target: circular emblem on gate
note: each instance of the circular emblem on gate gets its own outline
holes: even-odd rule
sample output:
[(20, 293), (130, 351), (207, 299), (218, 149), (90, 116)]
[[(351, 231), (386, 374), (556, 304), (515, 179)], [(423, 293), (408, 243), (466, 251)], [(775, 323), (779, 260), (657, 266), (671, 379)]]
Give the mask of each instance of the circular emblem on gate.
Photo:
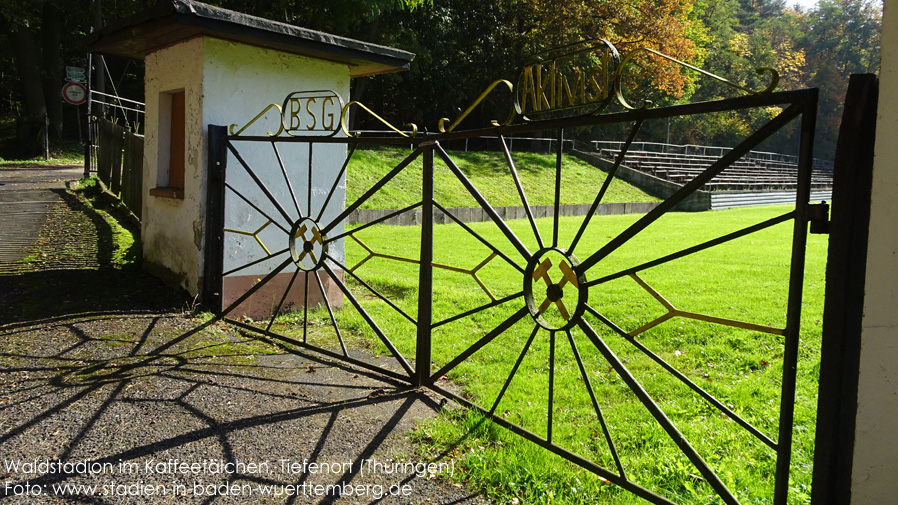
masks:
[(582, 284), (586, 282), (585, 275), (578, 276), (574, 270), (580, 263), (574, 256), (559, 248), (546, 248), (533, 255), (525, 270), (524, 285), (524, 295), (529, 312), (535, 321), (543, 328), (552, 331), (567, 330), (574, 326), (582, 315), (587, 301), (588, 289)]
[(327, 252), (327, 246), (325, 242), (325, 237), (320, 232), (317, 222), (309, 218), (305, 218), (294, 223), (290, 237), (289, 245), (292, 258), (295, 264), (301, 269), (307, 271), (314, 270), (320, 267)]

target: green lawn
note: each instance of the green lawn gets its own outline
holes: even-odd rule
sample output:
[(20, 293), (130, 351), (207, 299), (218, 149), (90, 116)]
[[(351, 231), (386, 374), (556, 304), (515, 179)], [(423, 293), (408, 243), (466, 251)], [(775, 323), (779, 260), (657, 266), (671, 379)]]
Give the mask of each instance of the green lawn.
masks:
[[(458, 166), (494, 207), (522, 205), (503, 155), (497, 152), (450, 151), (450, 155)], [(362, 150), (355, 152), (347, 171), (347, 203), (355, 202), (361, 195), (412, 152), (407, 149)], [(513, 152), (512, 156), (530, 205), (551, 205), (554, 201), (555, 155)], [(403, 208), (420, 201), (421, 158), (418, 158), (382, 189), (363, 204), (361, 208), (380, 209)], [(606, 176), (604, 172), (572, 156), (565, 155), (561, 200), (561, 204), (574, 204), (591, 203), (595, 197), (597, 185), (601, 185)], [(435, 199), (446, 208), (461, 207), (477, 207), (476, 203), (442, 161), (437, 156), (434, 169)], [(651, 202), (657, 199), (620, 180), (614, 180), (603, 199), (605, 203), (626, 202)]]
[[(456, 473), (503, 503), (642, 503), (638, 498), (467, 411), (450, 410), (438, 420), (419, 427), (415, 436), (425, 454), (449, 454), (464, 471)], [(679, 310), (783, 329), (785, 324), (792, 225), (791, 220), (731, 242), (639, 272), (640, 279)], [(638, 340), (771, 439), (776, 440), (783, 359), (782, 336), (676, 316), (637, 336)], [(593, 315), (584, 318), (660, 408), (743, 503), (768, 503), (773, 490), (774, 452), (704, 400)], [(548, 434), (549, 379), (553, 376), (552, 442), (618, 473), (566, 332), (555, 332), (554, 376), (550, 373), (551, 331), (539, 330), (495, 413), (544, 438)], [(686, 503), (717, 503), (709, 486), (594, 345), (575, 326), (570, 336), (577, 348), (628, 479), (674, 501)], [(826, 236), (810, 236), (807, 251), (790, 494), (793, 502), (807, 502), (810, 488), (826, 250)], [(789, 207), (776, 206), (695, 213), (669, 213), (586, 272), (587, 282), (789, 212)], [(528, 314), (448, 374), (477, 405), (489, 410), (537, 324)], [(588, 305), (628, 333), (666, 313), (661, 303), (631, 277), (624, 277), (588, 288)], [(525, 306), (521, 296), (506, 303), (433, 329), (434, 371)], [(417, 315), (418, 265), (373, 257), (355, 272), (413, 318)], [(471, 274), (436, 268), (434, 275), (434, 322), (489, 303), (490, 297)], [(458, 225), (436, 225), (434, 263), (471, 270), (488, 258), (491, 251)], [(407, 358), (414, 358), (414, 325), (356, 282), (349, 283), (375, 321)], [(420, 228), (375, 226), (356, 233), (375, 253), (415, 258), (420, 240)], [(582, 261), (642, 216), (595, 216), (574, 253)], [(477, 276), (496, 299), (522, 291), (523, 274), (496, 256), (477, 271)], [(367, 342), (379, 355), (389, 353), (348, 302), (336, 315), (343, 331)], [(526, 263), (491, 222), (470, 225), (521, 266)], [(508, 226), (532, 253), (539, 248), (527, 221), (511, 221)], [(567, 247), (584, 218), (561, 218), (559, 246)], [(368, 255), (357, 243), (346, 239), (347, 267), (352, 267)], [(324, 346), (330, 337), (326, 310), (312, 317)], [(538, 221), (543, 241), (552, 240), (552, 220)], [(567, 286), (562, 302), (573, 306), (573, 290)], [(550, 306), (545, 316), (560, 321), (556, 306)], [(289, 334), (294, 325), (286, 321), (275, 328)], [(533, 293), (539, 304), (542, 290)]]

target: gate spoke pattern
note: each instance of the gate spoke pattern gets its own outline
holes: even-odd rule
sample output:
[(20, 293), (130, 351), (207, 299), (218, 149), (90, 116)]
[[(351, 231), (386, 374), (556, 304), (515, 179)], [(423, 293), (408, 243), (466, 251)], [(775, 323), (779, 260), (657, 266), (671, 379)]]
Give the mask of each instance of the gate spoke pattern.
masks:
[[(491, 406), (483, 411), (495, 418), (497, 410), (538, 334), (546, 331), (550, 342), (549, 375), (546, 379), (549, 399), (546, 414), (545, 437), (527, 432), (528, 437), (551, 448), (553, 444), (553, 415), (556, 409), (553, 388), (555, 380), (557, 335), (564, 334), (580, 373), (581, 381), (589, 396), (616, 470), (593, 468), (606, 478), (653, 502), (664, 503), (666, 499), (628, 479), (611, 430), (605, 419), (572, 332), (579, 329), (591, 344), (590, 352), (598, 351), (606, 361), (724, 502), (739, 503), (733, 493), (678, 429), (624, 363), (604, 341), (583, 315), (588, 314), (656, 363), (698, 395), (771, 449), (777, 450), (779, 446), (770, 436), (741, 417), (733, 410), (637, 340), (638, 335), (671, 318), (681, 317), (783, 336), (785, 329), (678, 310), (639, 276), (638, 272), (666, 264), (796, 218), (792, 212), (702, 243), (590, 281), (585, 276), (605, 257), (641, 233), (676, 204), (724, 170), (741, 155), (796, 116), (798, 111), (793, 107), (773, 120), (769, 125), (737, 147), (728, 159), (722, 159), (697, 177), (654, 212), (650, 213), (591, 255), (582, 263), (571, 253), (587, 230), (594, 210), (601, 202), (619, 164), (641, 124), (637, 122), (628, 140), (593, 202), (592, 209), (584, 219), (568, 249), (558, 248), (561, 159), (557, 164), (555, 210), (552, 228), (552, 246), (546, 248), (517, 173), (517, 168), (503, 140), (502, 146), (514, 185), (525, 208), (533, 237), (540, 249), (536, 254), (529, 252), (523, 242), (495, 216), (490, 216), (501, 232), (528, 264), (522, 295), (529, 312), (536, 324)], [(620, 277), (629, 277), (665, 307), (667, 313), (630, 332), (625, 331), (578, 295)], [(501, 333), (525, 317), (521, 309), (434, 374), (433, 379), (444, 375), (492, 341), (502, 337)], [(443, 150), (437, 150), (453, 172), (470, 189), (457, 167)], [(554, 305), (556, 310), (554, 321), (547, 321), (544, 315)], [(472, 190), (473, 197), (483, 206), (485, 201)], [(535, 286), (545, 283), (545, 294)]]
[[(738, 489), (719, 475), (721, 455), (708, 459), (708, 440), (690, 440), (684, 433), (679, 414), (665, 411), (664, 392), (645, 382), (647, 366), (634, 357), (639, 356), (772, 452), (776, 465), (777, 503), (784, 503), (791, 447), (789, 429), (769, 420), (759, 425), (756, 420), (770, 412), (761, 407), (733, 405), (728, 398), (719, 398), (721, 387), (702, 387), (695, 379), (696, 371), (679, 369), (641, 339), (658, 327), (675, 320), (735, 328), (755, 334), (768, 334), (787, 351), (797, 345), (801, 278), (795, 274), (803, 263), (803, 234), (806, 227), (807, 186), (810, 176), (809, 147), (803, 144), (796, 210), (670, 252), (649, 247), (640, 262), (626, 267), (609, 260), (615, 252), (646, 238), (653, 224), (754, 147), (798, 117), (813, 122), (812, 109), (803, 98), (787, 104), (783, 111), (649, 212), (601, 245), (590, 237), (603, 231), (593, 218), (637, 134), (652, 111), (635, 111), (624, 118), (632, 125), (621, 150), (595, 194), (590, 210), (567, 240), (561, 216), (564, 157), (560, 147), (557, 151), (551, 224), (537, 219), (519, 174), (519, 168), (503, 135), (499, 135), (500, 149), (508, 167), (509, 193), (518, 196), (528, 218), (525, 228), (509, 226), (441, 144), (442, 137), (429, 138), (355, 201), (337, 210), (334, 198), (359, 139), (345, 140), (351, 147), (335, 179), (317, 183), (332, 188), (318, 207), (313, 196), (313, 141), (289, 140), (307, 146), (305, 196), (295, 182), (275, 141), (271, 141), (284, 191), (272, 192), (240, 153), (233, 138), (228, 148), (241, 168), (267, 201), (257, 203), (226, 182), (225, 186), (235, 201), (257, 213), (262, 226), (226, 227), (228, 234), (254, 241), (266, 254), (225, 270), (225, 276), (264, 263), (282, 261), (225, 310), (231, 312), (280, 272), (292, 274), (264, 327), (243, 325), (274, 337), (275, 322), (295, 284), (303, 284), (303, 339), (289, 341), (309, 347), (310, 312), (322, 304), (340, 350), (315, 345), (316, 349), (412, 382), (417, 373), (406, 357), (410, 351), (390, 338), (407, 330), (377, 324), (385, 309), (372, 311), (373, 304), (384, 305), (420, 335), (450, 332), (459, 321), (499, 313), (479, 336), (460, 350), (442, 349), (425, 385), (481, 412), (499, 424), (652, 503), (673, 503), (665, 491), (644, 486), (642, 477), (629, 468), (626, 423), (609, 421), (609, 409), (615, 408), (597, 389), (596, 380), (611, 380), (643, 407), (644, 416), (657, 426), (699, 475), (693, 477), (706, 484), (723, 503), (738, 504)], [(645, 276), (658, 267), (680, 268), (689, 259), (791, 221), (795, 231), (785, 325), (777, 326), (681, 309)], [(463, 222), (434, 198), (427, 198), (348, 231), (341, 230), (344, 220), (395, 177), (431, 151), (484, 212), (495, 234)], [(424, 265), (415, 250), (397, 253), (370, 245), (361, 232), (378, 233), (378, 226), (392, 217), (423, 208), (439, 211), (486, 251), (471, 254), (474, 267), (454, 266), (434, 260)], [(391, 294), (366, 277), (383, 262), (399, 262), (465, 276), (488, 301), (441, 311), (424, 318), (395, 301)], [(514, 351), (517, 357), (490, 396), (462, 397), (441, 387), (438, 382), (497, 345)], [(396, 361), (401, 371), (385, 370), (350, 356), (339, 322), (344, 311), (353, 310)], [(563, 388), (562, 373), (572, 374), (594, 417), (596, 447), (582, 455), (570, 442), (563, 414), (572, 393)], [(544, 362), (544, 389), (531, 397), (545, 401), (543, 423), (515, 419), (514, 407), (533, 393), (514, 391), (525, 368)], [(606, 289), (625, 282), (658, 307), (645, 314), (628, 314), (643, 319), (639, 325), (617, 321), (619, 311), (608, 311)], [(778, 418), (791, 422), (795, 372), (794, 355), (784, 363)], [(511, 279), (520, 278), (518, 288), (497, 292), (480, 273), (489, 268), (503, 268)], [(325, 283), (331, 282), (350, 304), (337, 304), (328, 297)], [(342, 257), (343, 245), (361, 250), (360, 257), (351, 261)], [(322, 300), (310, 304), (310, 275)], [(563, 145), (564, 124), (553, 121), (559, 146)], [(278, 230), (286, 232), (277, 246), (266, 238)], [(533, 131), (547, 130), (545, 124), (532, 126)], [(436, 237), (422, 236), (420, 246)]]
[[(345, 266), (342, 253), (342, 241), (347, 237), (358, 240), (354, 234), (367, 226), (345, 232), (341, 230), (345, 214), (341, 212), (359, 207), (421, 152), (415, 153), (347, 208), (332, 209), (338, 202), (333, 197), (338, 191), (356, 147), (351, 146), (339, 171), (325, 181), (314, 181), (315, 142), (301, 142), (308, 152), (297, 155), (296, 142), (269, 140), (275, 163), (256, 153), (252, 164), (240, 150), (254, 141), (232, 136), (227, 146), (233, 162), (224, 183), (226, 208), (237, 208), (240, 216), (257, 214), (265, 223), (252, 230), (231, 212), (224, 227), (226, 245), (234, 249), (248, 248), (237, 237), (248, 237), (265, 252), (259, 257), (245, 255), (224, 268), (223, 277), (261, 269), (268, 272), (222, 311), (224, 315), (241, 313), (241, 306), (266, 287), (274, 293), (265, 320), (257, 324), (245, 316), (230, 320), (249, 330), (284, 338), (291, 343), (314, 349), (399, 378), (414, 373), (407, 360), (367, 310), (358, 293), (348, 285), (345, 275), (371, 295), (384, 302), (413, 325), (418, 323), (414, 318), (356, 274)], [(344, 297), (394, 357), (402, 373), (364, 363), (351, 357), (340, 324), (340, 315), (343, 303), (336, 303), (331, 299), (335, 292)], [(335, 341), (311, 341), (309, 333), (313, 312), (320, 308), (324, 310)], [(297, 311), (301, 317), (301, 336), (286, 336), (276, 332), (278, 316)], [(315, 194), (315, 184), (330, 187), (322, 203)], [(292, 157), (285, 156), (280, 143), (292, 147)], [(279, 274), (290, 277), (285, 285), (275, 281)], [(267, 243), (287, 246), (272, 253)], [(401, 210), (397, 214), (419, 208), (420, 203)], [(273, 268), (271, 263), (286, 255), (284, 261)], [(326, 284), (331, 284), (337, 290), (329, 292)], [(298, 308), (291, 299), (300, 299)], [(299, 170), (291, 170), (288, 166), (299, 166)], [(271, 166), (275, 166), (277, 174), (272, 174)]]

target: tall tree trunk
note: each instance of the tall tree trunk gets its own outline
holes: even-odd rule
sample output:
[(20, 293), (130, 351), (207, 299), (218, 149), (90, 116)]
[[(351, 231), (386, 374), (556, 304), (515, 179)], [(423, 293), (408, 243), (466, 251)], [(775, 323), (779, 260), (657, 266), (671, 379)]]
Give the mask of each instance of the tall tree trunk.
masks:
[(57, 139), (61, 137), (63, 132), (63, 103), (60, 94), (64, 82), (63, 77), (63, 64), (61, 52), (61, 35), (63, 27), (62, 17), (63, 13), (54, 2), (45, 1), (42, 15), (41, 32), (43, 49), (42, 70), (42, 79), (47, 112), (49, 116), (51, 132)]
[[(103, 57), (99, 55), (95, 55), (92, 59), (94, 69), (88, 69), (88, 72), (95, 72), (91, 81), (91, 86), (93, 90), (102, 93), (106, 92), (105, 84), (106, 80), (105, 75), (105, 61)], [(95, 32), (103, 28), (102, 11), (102, 7), (101, 0), (93, 0), (92, 27), (92, 31)], [(102, 105), (94, 105), (93, 114), (99, 116), (103, 116), (104, 109)]]
[(44, 115), (47, 111), (45, 98), (41, 81), (40, 63), (37, 47), (29, 27), (14, 24), (11, 28), (11, 38), (23, 96), (24, 115), (19, 119), (17, 135), (19, 143), (32, 148), (38, 146), (40, 129), (44, 121)]

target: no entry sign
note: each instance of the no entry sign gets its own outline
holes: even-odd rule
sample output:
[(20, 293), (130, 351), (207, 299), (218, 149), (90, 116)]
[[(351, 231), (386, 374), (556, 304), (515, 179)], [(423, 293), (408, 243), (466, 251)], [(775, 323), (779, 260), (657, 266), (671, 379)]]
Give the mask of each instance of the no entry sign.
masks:
[(69, 103), (75, 105), (83, 104), (87, 98), (87, 91), (84, 85), (76, 82), (70, 82), (65, 84), (62, 90), (62, 97)]

